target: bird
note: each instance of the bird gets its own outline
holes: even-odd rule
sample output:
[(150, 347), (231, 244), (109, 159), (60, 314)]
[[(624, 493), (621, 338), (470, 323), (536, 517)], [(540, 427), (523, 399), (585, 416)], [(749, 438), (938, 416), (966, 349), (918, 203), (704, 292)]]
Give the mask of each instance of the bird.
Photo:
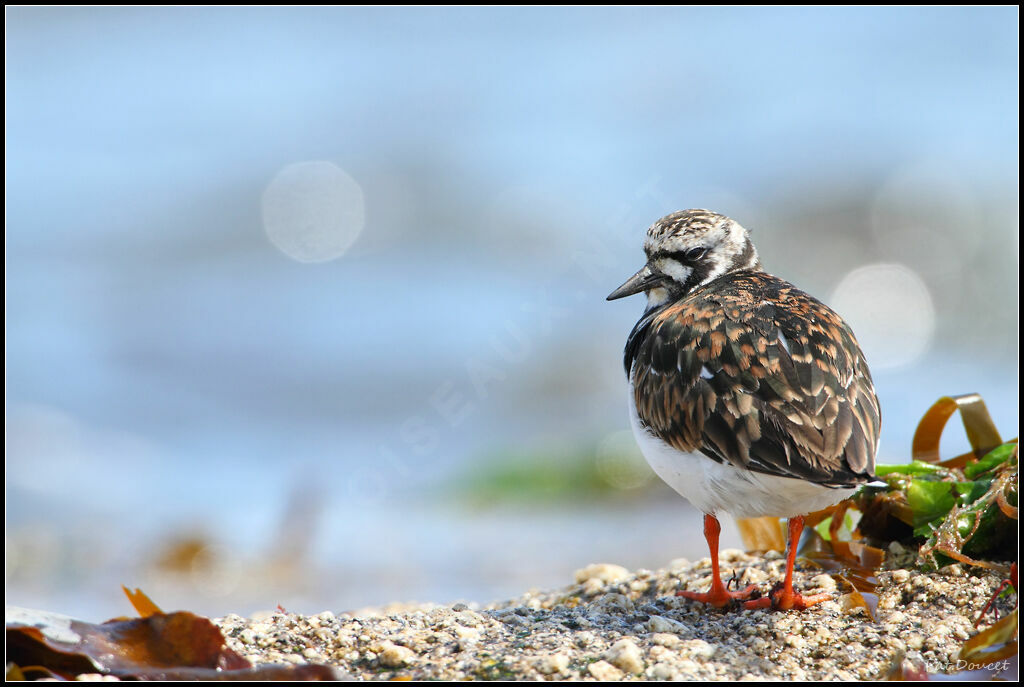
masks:
[[(788, 282), (764, 271), (748, 231), (732, 218), (703, 208), (670, 213), (649, 226), (643, 244), (647, 264), (606, 297), (609, 301), (645, 292), (647, 306), (626, 340), (623, 361), (628, 382), (631, 427), (645, 459), (660, 478), (704, 513), (704, 532), (712, 562), (712, 585), (708, 592), (680, 591), (679, 596), (719, 608), (803, 610), (832, 597), (828, 594), (804, 595), (792, 589), (796, 548), (808, 514), (833, 505), (852, 495), (860, 486), (878, 480), (874, 473), (881, 421), (880, 406), (865, 357), (850, 327), (831, 308)], [(739, 518), (774, 516), (788, 519), (788, 546), (785, 578), (764, 597), (754, 585), (730, 592), (722, 582), (718, 562), (721, 511)]]

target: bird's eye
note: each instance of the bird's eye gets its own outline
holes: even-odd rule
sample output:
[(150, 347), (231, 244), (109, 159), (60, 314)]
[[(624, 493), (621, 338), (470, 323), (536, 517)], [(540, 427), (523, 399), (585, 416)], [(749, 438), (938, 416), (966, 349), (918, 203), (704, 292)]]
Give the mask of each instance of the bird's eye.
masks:
[(706, 253), (708, 249), (701, 247), (692, 248), (685, 251), (684, 256), (687, 261), (694, 261), (698, 260), (703, 257)]

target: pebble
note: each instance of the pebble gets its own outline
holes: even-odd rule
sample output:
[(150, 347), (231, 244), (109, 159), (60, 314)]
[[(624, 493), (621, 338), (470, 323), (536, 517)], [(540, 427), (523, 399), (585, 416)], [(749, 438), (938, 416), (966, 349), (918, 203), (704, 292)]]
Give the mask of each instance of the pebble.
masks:
[(570, 660), (569, 656), (563, 653), (558, 653), (540, 657), (537, 662), (537, 668), (542, 674), (549, 675), (564, 672), (568, 668)]
[(592, 676), (602, 681), (617, 681), (622, 679), (624, 675), (622, 671), (604, 660), (599, 660), (589, 665), (588, 670)]
[(670, 561), (667, 567), (667, 569), (673, 572), (682, 572), (689, 568), (692, 564), (687, 558), (678, 558)]
[(674, 632), (685, 629), (685, 625), (679, 621), (673, 619), (655, 615), (650, 617), (646, 624), (646, 628), (649, 632), (658, 633), (667, 633)]
[[(797, 570), (794, 581), (797, 589), (832, 592), (834, 599), (800, 612), (716, 611), (675, 596), (677, 588), (706, 589), (707, 566), (678, 559), (659, 571), (631, 571), (605, 562), (580, 569), (565, 588), (527, 592), (518, 598), (486, 605), (399, 605), (342, 613), (325, 612), (314, 616), (265, 612), (248, 619), (233, 615), (214, 621), (222, 628), (230, 648), (255, 663), (317, 663), (331, 665), (358, 680), (527, 680), (582, 679), (612, 681), (627, 679), (678, 680), (874, 680), (883, 676), (909, 652), (922, 652), (930, 664), (955, 666), (964, 639), (974, 635), (973, 623), (1002, 578), (967, 566), (930, 573), (906, 569), (913, 564), (902, 560), (892, 569), (879, 571), (877, 625), (859, 611), (844, 613), (834, 579), (818, 570)], [(728, 568), (766, 592), (782, 563), (781, 555), (758, 556), (730, 550)], [(1015, 596), (998, 600), (1000, 617), (1011, 610)]]
[(837, 588), (836, 582), (832, 576), (827, 574), (821, 574), (811, 578), (811, 586), (826, 592), (835, 591)]
[(383, 642), (382, 649), (378, 656), (381, 665), (393, 668), (399, 668), (404, 666), (413, 661), (416, 656), (415, 652), (406, 647), (396, 645), (390, 642)]
[(675, 669), (670, 665), (666, 663), (656, 663), (649, 669), (648, 674), (652, 679), (669, 681), (667, 680), (675, 680), (677, 674)]
[(676, 634), (656, 633), (648, 637), (653, 644), (668, 648), (672, 648), (677, 646), (682, 642)]
[(608, 651), (604, 654), (604, 658), (609, 661), (618, 668), (627, 673), (641, 673), (644, 669), (643, 655), (639, 647), (630, 639), (622, 639), (612, 645)]
[(696, 639), (683, 642), (682, 646), (685, 653), (698, 660), (707, 661), (713, 658), (716, 652), (716, 647), (700, 639)]
[(601, 563), (603, 564), (592, 564), (582, 569), (576, 571), (575, 576), (576, 583), (581, 583), (591, 579), (595, 579), (606, 584), (614, 584), (630, 577), (629, 571), (625, 568), (618, 565)]
[(476, 641), (480, 639), (481, 635), (481, 631), (477, 628), (465, 627), (456, 623), (452, 628), (454, 633), (458, 638), (470, 641)]
[(746, 585), (753, 584), (760, 584), (766, 582), (770, 578), (767, 572), (757, 568), (748, 567), (745, 571), (741, 579), (742, 584)]
[(691, 660), (685, 659), (680, 661), (676, 664), (678, 669), (685, 675), (692, 676), (696, 675), (700, 669), (700, 665)]

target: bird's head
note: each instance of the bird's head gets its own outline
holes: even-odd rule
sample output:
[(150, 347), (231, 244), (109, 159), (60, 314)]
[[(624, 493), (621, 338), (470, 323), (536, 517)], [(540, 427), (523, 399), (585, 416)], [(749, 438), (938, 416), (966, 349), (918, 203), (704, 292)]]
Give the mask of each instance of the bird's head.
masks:
[(746, 230), (738, 223), (726, 216), (702, 209), (691, 209), (673, 213), (658, 220), (648, 229), (644, 244), (647, 261), (644, 267), (606, 298), (612, 300), (644, 292), (648, 295), (648, 309), (680, 298), (695, 289), (731, 272), (761, 269), (758, 256)]

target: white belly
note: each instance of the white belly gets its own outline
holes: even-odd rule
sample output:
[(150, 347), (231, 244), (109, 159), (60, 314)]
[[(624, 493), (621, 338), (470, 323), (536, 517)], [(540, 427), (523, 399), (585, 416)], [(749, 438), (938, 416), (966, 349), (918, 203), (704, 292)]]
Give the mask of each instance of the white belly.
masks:
[(857, 489), (832, 489), (798, 479), (772, 476), (741, 469), (727, 463), (718, 463), (700, 453), (689, 454), (679, 451), (641, 427), (630, 388), (629, 408), (632, 428), (642, 453), (656, 474), (676, 491), (704, 513), (713, 514), (723, 511), (740, 518), (769, 516), (788, 517), (810, 513), (833, 505), (853, 494)]

